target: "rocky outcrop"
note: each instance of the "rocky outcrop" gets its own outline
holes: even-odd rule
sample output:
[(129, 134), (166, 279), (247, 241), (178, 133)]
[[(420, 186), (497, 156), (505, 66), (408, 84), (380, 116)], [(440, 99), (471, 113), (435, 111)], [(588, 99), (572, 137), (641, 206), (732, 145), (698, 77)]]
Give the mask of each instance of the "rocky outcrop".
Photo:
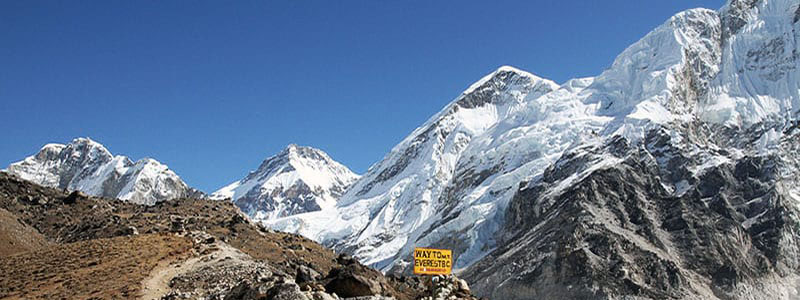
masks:
[(440, 275), (431, 277), (430, 282), (430, 296), (423, 297), (419, 300), (441, 300), (454, 299), (475, 300), (479, 299), (472, 295), (469, 286), (466, 281), (451, 275), (445, 276)]
[(341, 266), (332, 270), (326, 278), (327, 283), (325, 289), (338, 295), (344, 297), (356, 297), (387, 294), (390, 288), (388, 282), (380, 276), (377, 276), (379, 272), (361, 265), (352, 258), (346, 255), (338, 257), (337, 261)]

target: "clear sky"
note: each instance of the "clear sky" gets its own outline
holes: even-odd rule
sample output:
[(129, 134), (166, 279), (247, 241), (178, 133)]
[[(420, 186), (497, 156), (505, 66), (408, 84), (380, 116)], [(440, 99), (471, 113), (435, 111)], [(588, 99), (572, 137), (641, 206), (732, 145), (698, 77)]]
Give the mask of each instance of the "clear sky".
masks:
[(623, 0), (587, 1), (316, 1), (294, 0), (248, 1), (0, 1), (0, 112), (3, 129), (0, 135), (0, 168), (34, 153), (46, 142), (66, 143), (75, 137), (88, 136), (106, 145), (112, 153), (138, 159), (150, 156), (168, 165), (189, 184), (209, 193), (243, 176), (290, 143), (318, 147), (360, 174), (383, 157), (392, 147), (472, 83), (502, 65), (512, 65), (560, 83), (570, 78), (597, 75), (611, 64), (616, 54), (679, 11), (695, 7), (720, 8), (724, 1), (653, 1)]

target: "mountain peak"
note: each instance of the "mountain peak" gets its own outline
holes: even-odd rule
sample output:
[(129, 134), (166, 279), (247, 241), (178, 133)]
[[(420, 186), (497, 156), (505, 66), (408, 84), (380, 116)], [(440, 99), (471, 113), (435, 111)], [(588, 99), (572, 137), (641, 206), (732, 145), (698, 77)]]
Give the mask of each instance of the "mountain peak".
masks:
[(65, 145), (59, 144), (47, 144), (41, 148), (39, 156), (44, 154), (49, 155), (56, 153), (62, 153), (64, 150), (69, 156), (76, 157), (80, 157), (84, 160), (101, 161), (110, 161), (113, 157), (112, 153), (102, 144), (87, 137), (80, 137), (74, 139), (69, 143)]
[(349, 185), (353, 183), (359, 176), (331, 158), (323, 151), (312, 147), (290, 144), (279, 153), (264, 160), (256, 170), (251, 172), (244, 178), (220, 189), (211, 195), (214, 200), (230, 199), (253, 219), (260, 220), (272, 219), (299, 213), (314, 211), (331, 208)]
[(67, 146), (63, 144), (53, 143), (48, 143), (50, 144), (45, 144), (41, 149), (41, 150), (56, 151), (60, 151), (66, 147)]
[(307, 146), (299, 146), (295, 144), (290, 144), (287, 148), (289, 155), (290, 160), (297, 159), (306, 159), (330, 162), (334, 161), (323, 151), (319, 149)]
[(7, 168), (7, 172), (36, 183), (46, 186), (71, 190), (79, 190), (91, 195), (127, 200), (138, 203), (151, 204), (161, 201), (183, 196), (196, 195), (197, 191), (189, 187), (173, 172), (166, 166), (151, 158), (145, 158), (134, 163), (126, 156), (115, 156), (100, 143), (87, 137), (74, 138), (66, 145), (53, 143), (44, 145), (38, 153), (23, 160), (12, 164)]
[(288, 152), (295, 151), (298, 150), (296, 149), (303, 147), (293, 143), (289, 143), (284, 149), (284, 151), (290, 151)]
[(533, 78), (536, 79), (543, 79), (543, 78), (527, 71), (525, 71), (509, 65), (504, 65), (499, 67), (491, 74), (495, 76), (496, 76), (503, 73), (512, 73), (527, 77)]
[(103, 145), (89, 137), (78, 137), (73, 139), (70, 143), (71, 144), (79, 144), (88, 145), (101, 146)]
[(551, 90), (557, 89), (559, 85), (554, 82), (531, 73), (508, 65), (502, 65), (492, 72), (486, 75), (479, 80), (470, 85), (467, 89), (462, 92), (461, 97), (465, 97), (476, 92), (492, 87), (521, 84), (519, 83), (525, 83), (537, 85), (542, 85)]
[(102, 144), (88, 137), (77, 137), (79, 138), (75, 138), (67, 145), (78, 146), (84, 146), (84, 147), (101, 149), (107, 151), (108, 151), (106, 147)]

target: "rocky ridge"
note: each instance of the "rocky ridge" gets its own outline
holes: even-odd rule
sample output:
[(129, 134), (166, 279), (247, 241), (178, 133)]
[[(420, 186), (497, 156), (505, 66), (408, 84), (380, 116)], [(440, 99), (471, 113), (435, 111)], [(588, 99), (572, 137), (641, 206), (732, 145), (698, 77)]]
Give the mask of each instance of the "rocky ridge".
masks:
[(220, 200), (228, 199), (232, 201), (254, 221), (264, 221), (306, 212), (332, 209), (338, 200), (347, 189), (359, 176), (331, 158), (324, 152), (316, 148), (299, 146), (292, 144), (278, 154), (263, 161), (259, 168), (251, 172), (244, 178), (226, 186), (213, 193), (210, 198)]
[(180, 197), (203, 197), (202, 193), (190, 187), (165, 165), (151, 158), (147, 158), (134, 162), (124, 156), (114, 156), (101, 144), (88, 138), (76, 138), (68, 144), (47, 144), (35, 155), (26, 158), (19, 162), (13, 163), (4, 171), (45, 186), (73, 191), (81, 191), (94, 196), (122, 199), (136, 203), (149, 204)]

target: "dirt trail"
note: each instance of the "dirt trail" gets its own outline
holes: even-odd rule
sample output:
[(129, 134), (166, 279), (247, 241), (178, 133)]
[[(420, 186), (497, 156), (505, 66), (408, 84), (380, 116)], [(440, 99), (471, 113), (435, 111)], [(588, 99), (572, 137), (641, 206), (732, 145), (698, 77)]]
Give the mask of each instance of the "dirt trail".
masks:
[(141, 300), (157, 300), (169, 292), (169, 283), (171, 279), (192, 269), (201, 261), (202, 257), (194, 257), (181, 261), (169, 263), (164, 263), (157, 265), (143, 283)]
[(141, 299), (146, 300), (155, 300), (160, 299), (171, 290), (169, 283), (175, 277), (213, 264), (217, 264), (224, 260), (232, 259), (237, 260), (251, 260), (250, 256), (227, 244), (219, 241), (208, 244), (200, 244), (196, 246), (201, 254), (183, 260), (163, 262), (154, 268), (148, 277), (142, 282)]

